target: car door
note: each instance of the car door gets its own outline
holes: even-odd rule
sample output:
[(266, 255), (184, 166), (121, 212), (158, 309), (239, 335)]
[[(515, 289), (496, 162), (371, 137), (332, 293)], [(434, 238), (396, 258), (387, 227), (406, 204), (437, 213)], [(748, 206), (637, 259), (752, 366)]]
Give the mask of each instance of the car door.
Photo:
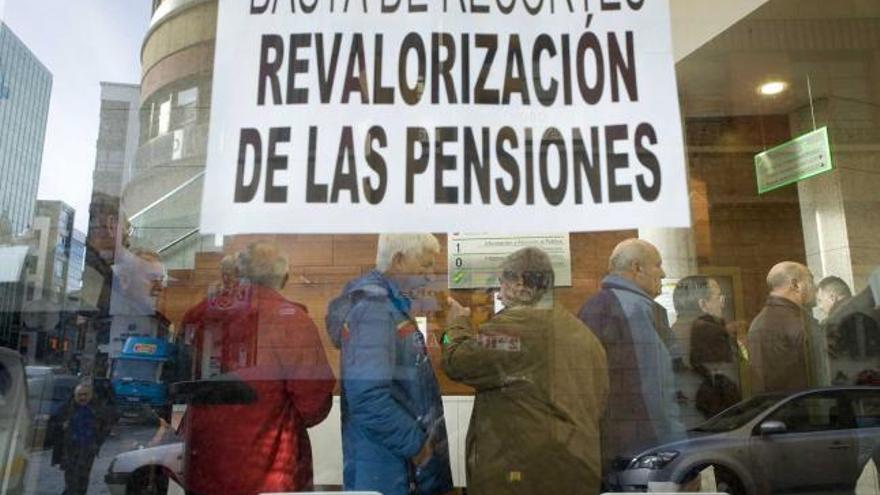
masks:
[(0, 347), (0, 493), (5, 494), (21, 490), (27, 464), (26, 438), (29, 425), (27, 414), (27, 393), (23, 363), (17, 352)]
[(851, 475), (855, 480), (859, 477), (868, 461), (873, 458), (875, 465), (880, 466), (880, 388), (874, 387), (865, 389), (848, 391), (846, 395), (851, 403), (854, 416), (855, 438), (855, 447), (857, 454), (857, 465), (853, 467)]
[(824, 391), (797, 397), (783, 404), (765, 418), (762, 422), (777, 421), (785, 423), (786, 431), (763, 436), (759, 430), (760, 424), (756, 427), (750, 442), (750, 452), (753, 463), (762, 478), (760, 485), (774, 493), (834, 493), (847, 491), (853, 467), (857, 462), (854, 422), (850, 401), (840, 391)]

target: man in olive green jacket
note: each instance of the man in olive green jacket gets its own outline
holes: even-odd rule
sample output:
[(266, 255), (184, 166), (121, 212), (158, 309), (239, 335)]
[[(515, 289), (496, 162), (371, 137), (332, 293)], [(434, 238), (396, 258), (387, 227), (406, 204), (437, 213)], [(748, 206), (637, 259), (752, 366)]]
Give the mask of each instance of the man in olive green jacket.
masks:
[(539, 249), (525, 248), (509, 256), (502, 265), (501, 298), (506, 308), (474, 332), (468, 317), (469, 311), (450, 298), (449, 322), (443, 345), (443, 362), (448, 377), (476, 388), (475, 402), (467, 437), (467, 473), (468, 493), (477, 495), (518, 494), (599, 494), (601, 478), (599, 419), (603, 412), (609, 385), (605, 352), (597, 338), (582, 322), (560, 306), (547, 301), (553, 287), (553, 268), (547, 255)]

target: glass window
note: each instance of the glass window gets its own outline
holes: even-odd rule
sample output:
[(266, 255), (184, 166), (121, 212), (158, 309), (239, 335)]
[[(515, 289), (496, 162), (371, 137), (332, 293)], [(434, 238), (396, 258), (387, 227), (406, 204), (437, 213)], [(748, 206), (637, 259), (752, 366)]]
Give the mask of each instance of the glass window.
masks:
[(844, 398), (842, 394), (814, 394), (792, 400), (784, 405), (771, 416), (771, 420), (780, 421), (785, 424), (787, 433), (801, 433), (850, 428), (854, 427), (854, 418), (851, 405)]
[(116, 379), (138, 381), (154, 382), (158, 380), (161, 363), (153, 361), (143, 361), (123, 359), (117, 360), (112, 372), (111, 378)]
[(171, 112), (171, 103), (170, 99), (161, 102), (158, 106), (158, 135), (162, 135), (168, 132), (170, 124)]
[(177, 100), (175, 112), (176, 112), (175, 127), (179, 127), (197, 120), (198, 104), (198, 87), (193, 87), (178, 92), (176, 96)]
[(880, 224), (880, 0), (322, 1), (153, 0), (149, 2), (0, 0), (0, 362), (11, 371), (18, 362), (38, 377), (18, 434), (0, 430), (0, 485), (13, 493), (295, 493), (314, 489), (399, 495), (640, 492), (873, 493), (880, 433)]
[(852, 393), (850, 396), (855, 417), (856, 426), (859, 428), (873, 428), (880, 427), (880, 391), (865, 391)]

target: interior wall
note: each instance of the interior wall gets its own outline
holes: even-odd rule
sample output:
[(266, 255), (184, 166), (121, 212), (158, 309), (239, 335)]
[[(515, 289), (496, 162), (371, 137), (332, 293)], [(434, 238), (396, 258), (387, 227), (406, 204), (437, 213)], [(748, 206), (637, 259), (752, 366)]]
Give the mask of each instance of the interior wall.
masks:
[(688, 150), (698, 263), (701, 271), (722, 268), (739, 273), (742, 281), (743, 318), (749, 322), (762, 308), (767, 295), (766, 274), (773, 265), (784, 260), (806, 263), (797, 186), (790, 186), (762, 195), (757, 194), (754, 155), (791, 138), (788, 115), (687, 119), (685, 128)]

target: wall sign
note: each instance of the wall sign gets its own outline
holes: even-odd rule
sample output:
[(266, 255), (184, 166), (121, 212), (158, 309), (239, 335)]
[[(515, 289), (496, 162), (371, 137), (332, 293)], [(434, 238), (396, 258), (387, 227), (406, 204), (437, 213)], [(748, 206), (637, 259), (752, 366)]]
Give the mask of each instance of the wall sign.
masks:
[(535, 1), (383, 0), (220, 0), (218, 21), (207, 170), (201, 218), (204, 234), (439, 231), (478, 232), (590, 231), (645, 227), (686, 227), (690, 223), (680, 118), (672, 52), (669, 0)]
[(755, 156), (755, 166), (759, 195), (832, 170), (831, 150), (827, 127), (823, 127), (792, 140)]
[(525, 247), (537, 247), (547, 253), (553, 265), (556, 287), (571, 286), (571, 254), (568, 234), (528, 235), (484, 235), (450, 234), (447, 241), (449, 289), (495, 288), (499, 286), (500, 265), (506, 256)]

